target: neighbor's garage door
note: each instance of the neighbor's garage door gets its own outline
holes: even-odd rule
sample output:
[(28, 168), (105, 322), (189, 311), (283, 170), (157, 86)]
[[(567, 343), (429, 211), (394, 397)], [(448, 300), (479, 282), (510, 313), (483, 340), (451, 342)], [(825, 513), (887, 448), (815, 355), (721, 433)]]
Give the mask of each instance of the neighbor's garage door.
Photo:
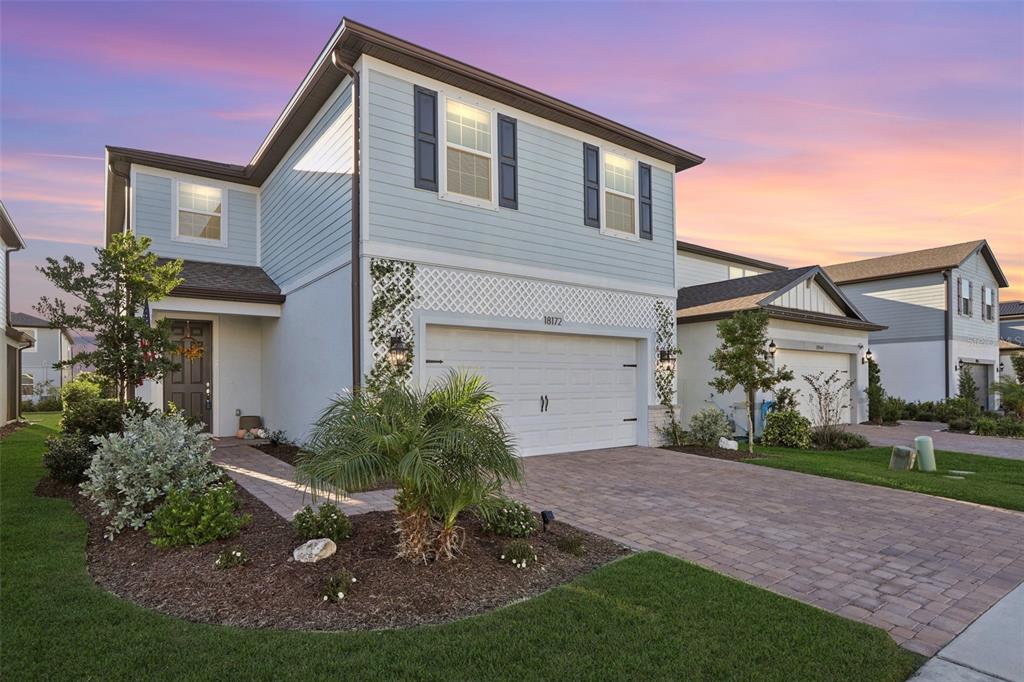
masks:
[[(839, 371), (841, 382), (850, 381), (850, 355), (817, 351), (805, 351), (780, 349), (776, 356), (776, 365), (780, 367), (784, 365), (794, 373), (794, 380), (786, 384), (792, 388), (800, 390), (797, 396), (800, 407), (800, 412), (814, 423), (816, 416), (816, 410), (812, 401), (813, 392), (803, 376), (824, 372), (824, 378), (834, 371)], [(841, 423), (850, 423), (850, 409), (845, 409), (842, 413)], [(844, 398), (844, 404), (851, 405), (852, 390)]]
[(637, 444), (637, 341), (621, 338), (507, 331), (428, 325), (424, 353), (426, 379), (441, 377), (452, 368), (472, 370), (485, 376), (493, 386), (520, 454), (533, 455)]

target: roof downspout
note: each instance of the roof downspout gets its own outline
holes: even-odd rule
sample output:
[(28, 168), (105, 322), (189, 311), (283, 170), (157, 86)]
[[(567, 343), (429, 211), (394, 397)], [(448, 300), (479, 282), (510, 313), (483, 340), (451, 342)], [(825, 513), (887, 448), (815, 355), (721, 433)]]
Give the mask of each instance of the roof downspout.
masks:
[(943, 271), (943, 276), (945, 287), (946, 311), (944, 326), (944, 362), (945, 398), (951, 397), (950, 372), (952, 333), (952, 301), (951, 288), (952, 284), (951, 271)]
[(353, 171), (351, 185), (352, 200), (351, 229), (351, 265), (352, 353), (352, 389), (360, 388), (362, 373), (362, 349), (361, 318), (362, 305), (361, 276), (361, 234), (360, 217), (361, 211), (360, 174), (361, 158), (360, 135), (360, 85), (359, 72), (344, 62), (337, 51), (333, 51), (331, 57), (333, 66), (350, 77), (352, 82), (353, 122)]

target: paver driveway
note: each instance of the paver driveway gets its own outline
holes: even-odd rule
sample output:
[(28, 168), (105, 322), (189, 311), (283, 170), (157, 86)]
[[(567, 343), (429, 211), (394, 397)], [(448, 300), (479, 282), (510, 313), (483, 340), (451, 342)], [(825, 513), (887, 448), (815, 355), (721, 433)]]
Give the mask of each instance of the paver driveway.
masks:
[(513, 493), (537, 509), (552, 509), (560, 519), (640, 548), (662, 551), (835, 612), (885, 628), (898, 643), (930, 656), (1024, 579), (1024, 515), (925, 495), (656, 449), (635, 447), (526, 458), (526, 489)]
[(956, 452), (970, 453), (1009, 459), (1024, 460), (1024, 439), (1007, 438), (991, 436), (980, 436), (946, 431), (947, 425), (939, 422), (924, 422), (907, 420), (892, 426), (879, 426), (867, 424), (858, 424), (846, 426), (848, 430), (865, 436), (872, 445), (901, 445), (913, 447), (915, 437), (923, 435), (932, 437), (935, 449)]

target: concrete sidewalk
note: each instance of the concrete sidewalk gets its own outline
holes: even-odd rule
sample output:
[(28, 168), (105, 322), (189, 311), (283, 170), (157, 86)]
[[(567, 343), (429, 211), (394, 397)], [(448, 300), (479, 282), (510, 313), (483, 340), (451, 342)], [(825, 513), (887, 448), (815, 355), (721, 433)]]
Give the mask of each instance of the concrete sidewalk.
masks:
[(923, 667), (913, 679), (918, 682), (1002, 682), (1024, 682), (1024, 585), (1021, 585), (998, 602), (965, 630)]

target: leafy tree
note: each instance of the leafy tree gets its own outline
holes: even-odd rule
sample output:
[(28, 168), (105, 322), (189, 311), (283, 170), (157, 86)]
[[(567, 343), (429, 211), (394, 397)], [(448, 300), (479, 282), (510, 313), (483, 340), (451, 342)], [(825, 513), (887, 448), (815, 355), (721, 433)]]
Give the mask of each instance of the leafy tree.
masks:
[(959, 371), (958, 382), (958, 397), (962, 398), (966, 398), (973, 402), (977, 401), (978, 386), (973, 376), (968, 367), (964, 367)]
[(118, 233), (105, 248), (96, 248), (97, 260), (88, 274), (84, 263), (66, 255), (61, 261), (47, 257), (45, 266), (38, 269), (54, 286), (79, 300), (71, 306), (59, 298), (42, 297), (34, 309), (50, 321), (51, 327), (74, 329), (95, 334), (96, 350), (77, 354), (73, 359), (56, 363), (55, 368), (74, 365), (93, 365), (97, 374), (110, 380), (117, 399), (123, 403), (133, 396), (135, 387), (145, 379), (158, 379), (177, 366), (170, 356), (175, 347), (170, 337), (169, 321), (163, 320), (152, 326), (139, 314), (146, 304), (164, 298), (182, 281), (179, 277), (183, 263), (179, 260), (159, 265), (155, 254), (149, 252), (150, 238)]
[(882, 411), (885, 392), (882, 386), (880, 369), (877, 362), (872, 359), (868, 359), (868, 387), (866, 391), (868, 400), (868, 418), (871, 423), (882, 423)]
[(772, 357), (767, 348), (768, 313), (764, 311), (743, 311), (721, 321), (717, 324), (718, 336), (722, 342), (709, 358), (715, 369), (720, 373), (708, 384), (721, 393), (728, 393), (741, 386), (746, 394), (748, 418), (748, 452), (753, 452), (754, 421), (756, 396), (759, 391), (772, 391), (777, 384), (794, 379), (793, 372), (784, 367), (776, 368)]
[(1024, 383), (1024, 352), (1014, 352), (1010, 357), (1012, 366), (1018, 382)]
[(425, 389), (407, 386), (404, 382), (388, 382), (374, 389), (366, 388), (338, 396), (317, 421), (304, 455), (296, 467), (296, 479), (317, 495), (333, 495), (346, 491), (361, 490), (385, 480), (396, 482), (398, 557), (422, 563), (437, 558), (453, 558), (463, 545), (464, 532), (457, 524), (459, 513), (473, 507), (486, 519), (499, 497), (503, 484), (522, 481), (520, 463), (490, 387), (482, 378), (454, 371)]
[(990, 389), (992, 393), (996, 393), (1000, 395), (1002, 406), (1005, 412), (1016, 414), (1019, 418), (1024, 418), (1024, 383), (1019, 382), (1010, 378), (1005, 378), (1001, 380), (993, 383)]

